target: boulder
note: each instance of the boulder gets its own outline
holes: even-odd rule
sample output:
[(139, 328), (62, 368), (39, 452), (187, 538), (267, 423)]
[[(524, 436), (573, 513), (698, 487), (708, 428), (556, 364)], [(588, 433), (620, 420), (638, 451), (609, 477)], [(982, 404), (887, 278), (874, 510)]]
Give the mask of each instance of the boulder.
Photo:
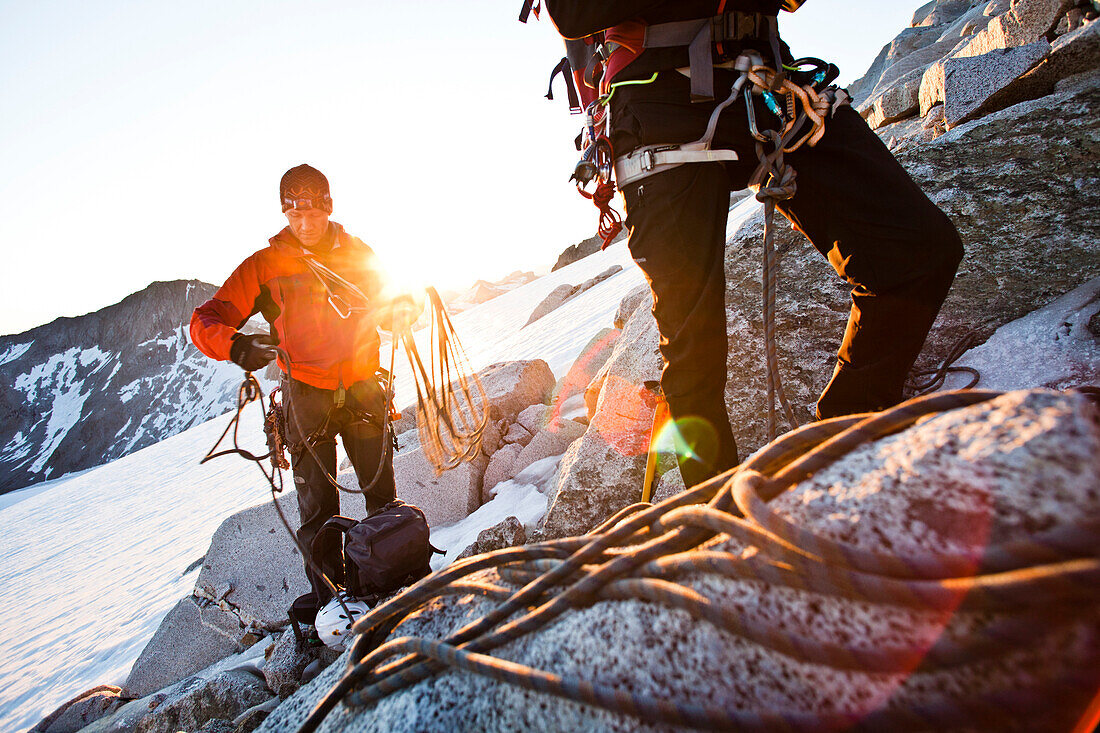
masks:
[[(597, 234), (569, 247), (561, 253), (551, 271), (556, 271), (585, 257), (600, 251), (603, 246), (603, 241)], [(627, 234), (625, 229), (613, 239), (612, 243), (618, 242), (625, 238)]]
[[(1050, 44), (1043, 39), (1035, 43), (987, 53), (977, 57), (953, 57), (945, 60), (934, 68), (942, 69), (945, 124), (948, 129), (980, 115), (988, 100), (1004, 90), (1043, 59), (1050, 50)], [(931, 101), (932, 95), (921, 96), (921, 106)]]
[(617, 264), (576, 286), (564, 284), (557, 287), (547, 295), (533, 311), (525, 326), (531, 324), (559, 307), (570, 299), (583, 292), (608, 279), (622, 270), (622, 266)]
[(511, 469), (513, 476), (528, 466), (538, 461), (551, 456), (559, 456), (565, 453), (569, 446), (586, 432), (586, 425), (567, 419), (559, 419), (552, 422), (539, 431), (529, 442), (514, 460)]
[(1076, 85), (1095, 75), (1100, 66), (1100, 25), (1095, 21), (1057, 38), (1051, 46), (1050, 51), (1036, 66), (991, 95), (973, 116), (988, 114), (1028, 100), (1036, 99), (1058, 91), (1063, 81), (1071, 82), (1070, 86)]
[[(606, 362), (612, 352), (613, 347), (622, 330), (605, 328), (599, 331), (585, 346), (573, 363), (565, 376), (558, 382), (552, 402), (555, 416), (562, 416), (566, 411), (566, 403), (578, 396), (583, 394), (593, 377)], [(524, 426), (533, 433), (538, 431), (525, 422)], [(549, 420), (548, 416), (542, 415), (542, 424)], [(542, 428), (541, 423), (536, 428)]]
[(573, 295), (577, 292), (577, 287), (569, 284), (562, 284), (553, 289), (534, 309), (525, 325), (529, 325), (552, 311), (561, 305)]
[(892, 122), (914, 115), (920, 107), (920, 93), (922, 78), (925, 73), (924, 68), (917, 68), (900, 78), (887, 88), (860, 106), (860, 111), (872, 129), (876, 129)]
[(478, 372), (478, 376), (486, 392), (491, 408), (491, 416), (493, 420), (506, 419), (510, 422), (514, 422), (517, 415), (529, 405), (547, 403), (555, 384), (555, 378), (548, 364), (540, 359), (526, 361), (513, 361), (494, 364)]
[[(240, 643), (245, 631), (238, 617), (203, 599), (187, 596), (168, 612), (158, 628), (133, 665), (122, 689), (126, 698), (141, 698), (167, 687), (241, 650)], [(257, 563), (255, 554), (251, 564), (265, 565), (268, 563)]]
[(607, 517), (640, 497), (655, 403), (652, 393), (644, 387), (644, 382), (659, 379), (662, 363), (658, 348), (659, 338), (655, 320), (648, 308), (637, 308), (627, 322), (610, 358), (601, 372), (604, 376), (595, 409), (587, 429), (566, 451), (559, 470), (559, 477), (543, 527), (547, 539), (583, 533)]
[(1013, 0), (1010, 9), (993, 17), (987, 26), (973, 37), (968, 43), (956, 52), (956, 57), (971, 57), (978, 56), (997, 50), (1001, 50), (1031, 44), (1043, 39), (1074, 4), (1075, 0)]
[(516, 459), (523, 450), (523, 446), (518, 444), (508, 444), (503, 446), (492, 455), (485, 471), (483, 482), (483, 500), (490, 490), (499, 483), (513, 477), (516, 472), (512, 469)]
[(453, 523), (465, 517), (481, 503), (481, 492), (483, 473), (488, 462), (483, 456), (438, 475), (424, 453), (419, 447), (394, 457), (394, 470), (398, 498), (419, 507), (424, 513), (430, 527)]
[(83, 729), (83, 733), (126, 733), (156, 731), (196, 730), (210, 720), (232, 720), (242, 711), (273, 696), (264, 686), (260, 666), (271, 643), (270, 639), (262, 639), (241, 653), (224, 659), (167, 687), (126, 703), (112, 714), (101, 718)]
[(635, 288), (622, 298), (613, 321), (615, 330), (621, 330), (627, 321), (637, 308), (644, 304), (650, 307), (652, 306), (652, 292), (647, 282), (643, 283)]
[(460, 559), (514, 546), (522, 545), (527, 541), (524, 526), (516, 516), (510, 516), (501, 522), (480, 532), (475, 542), (460, 553), (456, 559)]
[[(575, 675), (642, 698), (684, 704), (720, 704), (744, 712), (867, 714), (885, 710), (955, 709), (969, 716), (968, 730), (1070, 730), (1085, 711), (1100, 679), (1100, 607), (1086, 602), (1034, 609), (1043, 617), (1030, 627), (1030, 637), (942, 668), (922, 663), (921, 655), (935, 640), (979, 640), (1007, 617), (1004, 613), (969, 609), (941, 612), (847, 598), (699, 571), (674, 578), (718, 607), (796, 641), (836, 643), (854, 654), (835, 666), (807, 661), (801, 651), (787, 654), (695, 619), (678, 609), (643, 600), (601, 600), (572, 608), (538, 631), (493, 649), (492, 655), (559, 675)], [(1022, 540), (1044, 529), (1100, 519), (1100, 412), (1085, 396), (1038, 391), (1008, 394), (987, 403), (933, 417), (904, 432), (860, 447), (771, 502), (783, 518), (820, 535), (902, 558), (929, 551), (980, 551), (989, 544)], [(348, 731), (529, 730), (664, 731), (672, 728), (449, 668), (363, 709), (339, 705), (326, 718), (326, 729)], [(437, 639), (490, 611), (498, 602), (470, 594), (438, 597), (426, 611), (409, 616), (391, 635)], [(339, 663), (274, 711), (262, 730), (294, 730), (344, 671)], [(916, 649), (910, 670), (894, 673), (869, 671), (853, 649), (877, 650), (886, 647)], [(1058, 691), (1049, 708), (1037, 712), (980, 703), (985, 699), (1027, 701), (1035, 684), (1054, 684)], [(712, 547), (738, 553), (746, 548), (727, 538)], [(478, 579), (501, 582), (491, 570)]]
[[(214, 533), (196, 582), (195, 596), (213, 603), (236, 616), (242, 624), (272, 630), (282, 627), (287, 622), (287, 610), (295, 598), (309, 590), (299, 551), (271, 502), (269, 501), (237, 513), (224, 521)], [(278, 505), (291, 530), (296, 532), (300, 525), (296, 492), (286, 492), (278, 498)], [(366, 512), (364, 499), (356, 493), (340, 492), (340, 513), (346, 516), (362, 519)], [(355, 486), (354, 476), (341, 473), (340, 480), (345, 485)], [(205, 660), (199, 668), (211, 662)]]
[(521, 426), (532, 436), (548, 424), (552, 411), (551, 406), (538, 404), (540, 405), (532, 405), (524, 410), (517, 416), (516, 423)]
[(212, 719), (233, 720), (249, 709), (272, 698), (272, 693), (265, 688), (263, 678), (243, 670), (231, 670), (219, 674), (208, 680), (201, 680), (193, 689), (183, 685), (139, 722), (138, 729), (141, 733), (172, 733), (183, 730), (195, 730)]
[(311, 655), (299, 649), (293, 630), (288, 629), (281, 634), (271, 649), (263, 665), (262, 671), (267, 687), (281, 698), (287, 697), (299, 688), (302, 675), (306, 667), (314, 659)]
[(678, 467), (669, 469), (661, 476), (651, 498), (651, 503), (657, 504), (670, 497), (683, 492), (686, 488), (684, 481)]
[(83, 692), (60, 706), (36, 725), (30, 733), (74, 733), (118, 709), (124, 703), (120, 696), (121, 688), (111, 685), (101, 685)]
[[(504, 444), (518, 444), (522, 446), (530, 442), (534, 434), (521, 424), (517, 422), (512, 424), (502, 438)], [(541, 405), (537, 407), (546, 407)]]

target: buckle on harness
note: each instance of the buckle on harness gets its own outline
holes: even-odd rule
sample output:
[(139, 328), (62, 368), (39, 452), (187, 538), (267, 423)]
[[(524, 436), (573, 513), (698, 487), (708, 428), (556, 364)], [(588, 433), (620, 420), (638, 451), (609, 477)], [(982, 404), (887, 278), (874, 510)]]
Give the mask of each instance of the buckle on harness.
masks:
[(641, 169), (644, 171), (649, 172), (653, 170), (656, 164), (655, 154), (653, 148), (645, 148), (641, 154)]

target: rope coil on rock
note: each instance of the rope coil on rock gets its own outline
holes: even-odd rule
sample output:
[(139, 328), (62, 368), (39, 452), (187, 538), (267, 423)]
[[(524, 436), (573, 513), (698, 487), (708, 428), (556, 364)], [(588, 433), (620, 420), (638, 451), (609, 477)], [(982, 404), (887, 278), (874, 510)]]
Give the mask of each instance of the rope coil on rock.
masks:
[[(628, 506), (588, 535), (511, 548), (461, 561), (428, 577), (359, 619), (345, 674), (300, 728), (312, 732), (338, 703), (368, 705), (451, 667), (657, 723), (721, 730), (829, 729), (904, 730), (1009, 721), (1046, 709), (1068, 691), (1094, 692), (1095, 672), (1077, 669), (1054, 681), (960, 700), (942, 696), (917, 707), (833, 712), (775, 710), (714, 702), (694, 703), (635, 695), (571, 675), (557, 675), (489, 655), (492, 650), (540, 629), (565, 612), (606, 599), (639, 599), (681, 609), (695, 618), (796, 659), (848, 670), (908, 673), (916, 667), (943, 668), (998, 656), (1036, 641), (1035, 626), (1071, 619), (1083, 600), (1100, 598), (1100, 520), (1094, 519), (979, 551), (893, 557), (820, 536), (779, 516), (765, 503), (860, 445), (907, 428), (924, 416), (984, 402), (1001, 394), (996, 392), (949, 392), (917, 398), (884, 413), (836, 418), (795, 430), (770, 444), (741, 466), (659, 504)], [(958, 640), (942, 635), (923, 644), (890, 646), (862, 640), (844, 643), (814, 639), (763, 624), (758, 619), (726, 608), (675, 578), (702, 572), (874, 603), (884, 603), (938, 613), (945, 621), (958, 608), (1013, 612)], [(410, 614), (442, 593), (476, 594), (497, 602), (490, 611), (442, 640), (403, 637), (381, 643)], [(730, 537), (759, 550), (749, 558), (715, 548)], [(486, 568), (498, 568), (500, 582), (465, 578)]]

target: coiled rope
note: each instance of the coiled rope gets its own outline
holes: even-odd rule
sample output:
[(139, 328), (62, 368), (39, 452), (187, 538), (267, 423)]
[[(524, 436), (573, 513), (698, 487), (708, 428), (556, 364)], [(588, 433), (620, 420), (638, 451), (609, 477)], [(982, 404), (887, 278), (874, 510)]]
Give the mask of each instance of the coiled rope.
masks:
[[(344, 676), (319, 703), (299, 730), (313, 732), (337, 704), (368, 705), (450, 667), (656, 723), (716, 730), (836, 729), (907, 730), (1015, 721), (1064, 702), (1067, 692), (1094, 693), (1096, 671), (1076, 668), (1056, 680), (960, 699), (942, 695), (918, 706), (839, 712), (780, 710), (716, 703), (691, 703), (636, 695), (572, 675), (557, 675), (489, 655), (492, 650), (540, 629), (565, 612), (604, 599), (642, 599), (686, 611), (695, 618), (792, 657), (837, 668), (873, 672), (911, 672), (915, 667), (944, 668), (998, 656), (1036, 641), (1036, 627), (1069, 617), (1100, 597), (1100, 518), (1092, 517), (1001, 545), (952, 553), (918, 553), (898, 558), (822, 537), (779, 516), (766, 503), (862, 444), (902, 431), (924, 416), (989, 401), (1000, 392), (960, 391), (921, 396), (885, 412), (836, 418), (806, 425), (773, 442), (741, 466), (654, 506), (639, 503), (625, 508), (585, 536), (553, 540), (469, 558), (431, 575), (359, 619)], [(939, 612), (945, 621), (956, 608), (1010, 612), (963, 640), (941, 637), (924, 645), (885, 646), (863, 639), (844, 644), (807, 639), (727, 609), (674, 579), (682, 574), (700, 572), (871, 602)], [(444, 594), (477, 594), (498, 602), (492, 610), (442, 640), (403, 637), (382, 643), (398, 624), (429, 601)], [(760, 550), (750, 558), (716, 549), (720, 541), (732, 538)], [(486, 568), (497, 568), (501, 584), (467, 577)]]

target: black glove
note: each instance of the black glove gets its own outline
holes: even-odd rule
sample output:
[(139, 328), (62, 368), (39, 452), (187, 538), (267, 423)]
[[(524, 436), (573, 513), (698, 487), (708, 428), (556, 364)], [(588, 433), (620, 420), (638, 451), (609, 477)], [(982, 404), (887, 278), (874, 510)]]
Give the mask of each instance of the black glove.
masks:
[(261, 369), (271, 362), (277, 356), (273, 348), (278, 342), (271, 336), (267, 334), (254, 334), (252, 335), (238, 335), (232, 342), (230, 353), (231, 360), (246, 371), (251, 372)]

